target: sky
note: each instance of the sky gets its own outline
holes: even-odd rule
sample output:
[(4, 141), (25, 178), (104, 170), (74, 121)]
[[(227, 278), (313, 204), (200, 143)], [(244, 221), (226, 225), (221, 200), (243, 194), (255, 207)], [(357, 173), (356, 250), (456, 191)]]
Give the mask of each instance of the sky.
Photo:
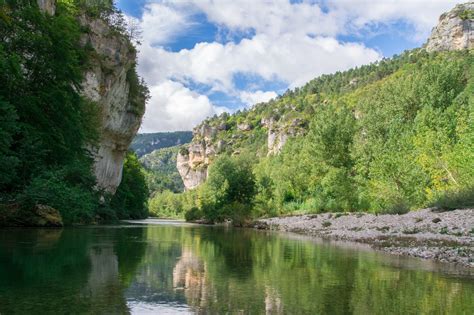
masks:
[(138, 74), (146, 81), (151, 93), (140, 132), (144, 133), (167, 131), (190, 130), (208, 116), (250, 107), (254, 104), (267, 101), (318, 76), (367, 64), (422, 45), (426, 40), (442, 13), (452, 8), (458, 1), (440, 0), (234, 0), (117, 0), (117, 5), (139, 32)]

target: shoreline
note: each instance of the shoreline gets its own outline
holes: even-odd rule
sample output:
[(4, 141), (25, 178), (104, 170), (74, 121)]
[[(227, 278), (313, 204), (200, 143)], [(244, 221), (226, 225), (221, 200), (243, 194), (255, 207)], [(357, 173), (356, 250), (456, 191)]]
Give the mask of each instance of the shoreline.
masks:
[(289, 232), (332, 240), (347, 241), (367, 244), (373, 249), (401, 256), (408, 256), (448, 263), (474, 268), (474, 209), (461, 209), (452, 211), (438, 212), (431, 209), (423, 209), (400, 215), (394, 215), (388, 214), (378, 215), (363, 213), (326, 213), (272, 218), (256, 220), (252, 227), (258, 229), (273, 230)]

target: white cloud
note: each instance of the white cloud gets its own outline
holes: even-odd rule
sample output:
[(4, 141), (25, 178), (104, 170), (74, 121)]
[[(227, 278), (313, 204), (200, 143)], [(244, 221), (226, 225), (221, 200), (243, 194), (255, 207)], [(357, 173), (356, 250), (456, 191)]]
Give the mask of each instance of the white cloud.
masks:
[(330, 11), (335, 12), (339, 19), (346, 21), (346, 32), (351, 32), (375, 23), (384, 24), (389, 24), (399, 20), (403, 20), (414, 26), (416, 32), (406, 35), (417, 42), (420, 43), (426, 39), (432, 28), (436, 25), (440, 15), (454, 7), (460, 0), (382, 0), (378, 1), (366, 0), (328, 0), (327, 3)]
[(223, 109), (218, 107), (214, 107), (207, 97), (194, 92), (184, 86), (180, 83), (168, 80), (157, 85), (151, 87), (150, 91), (151, 95), (151, 100), (148, 105), (141, 128), (141, 132), (171, 131), (188, 130), (209, 116), (222, 113)]
[(278, 94), (273, 91), (268, 91), (264, 92), (265, 91), (260, 91), (252, 92), (248, 92), (244, 91), (240, 93), (240, 100), (248, 106), (263, 102), (266, 102), (278, 96)]
[(188, 10), (179, 10), (161, 3), (151, 3), (146, 5), (141, 21), (140, 25), (143, 32), (143, 36), (142, 38), (143, 42), (150, 46), (163, 45), (173, 41), (176, 36), (184, 33), (196, 24), (191, 19), (192, 12)]
[(289, 34), (281, 35), (278, 40), (264, 34), (259, 34), (250, 39), (243, 39), (239, 44), (229, 43), (225, 44), (215, 43), (199, 43), (192, 49), (188, 50), (184, 49), (178, 52), (171, 52), (161, 48), (143, 48), (140, 54), (140, 71), (149, 83), (154, 84), (166, 78), (173, 78), (184, 82), (189, 79), (196, 82), (212, 86), (216, 90), (223, 91), (229, 93), (234, 90), (233, 77), (236, 73), (246, 73), (259, 76), (266, 80), (278, 79), (286, 82), (292, 87), (299, 86), (318, 75), (345, 69), (377, 60), (381, 57), (377, 52), (360, 44), (350, 43), (341, 43), (331, 37), (312, 37)]
[(286, 0), (266, 0), (254, 1), (250, 0), (232, 1), (194, 0), (193, 3), (202, 11), (206, 14), (209, 20), (220, 25), (236, 30), (254, 29), (257, 34), (262, 33), (272, 36), (276, 36), (286, 33), (293, 33), (321, 35), (336, 35), (340, 28), (339, 22), (335, 17), (332, 12), (324, 13), (318, 5), (305, 1), (293, 4)]

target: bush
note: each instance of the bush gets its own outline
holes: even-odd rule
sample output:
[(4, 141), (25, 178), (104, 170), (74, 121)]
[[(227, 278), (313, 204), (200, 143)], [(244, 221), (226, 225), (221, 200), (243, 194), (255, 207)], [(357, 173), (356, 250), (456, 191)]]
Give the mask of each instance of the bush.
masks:
[[(78, 170), (73, 168), (65, 168), (57, 171), (47, 171), (40, 175), (32, 179), (30, 183), (18, 197), (18, 201), (22, 204), (22, 207), (32, 209), (35, 205), (40, 204), (50, 206), (58, 210), (61, 214), (64, 224), (81, 223), (90, 223), (94, 218), (98, 203), (98, 194), (92, 190), (93, 184), (90, 183), (91, 178), (84, 178)], [(82, 185), (77, 183), (82, 181)]]
[(197, 207), (193, 207), (185, 213), (185, 220), (188, 221), (196, 221), (202, 219), (203, 215), (202, 211)]
[(437, 208), (443, 210), (451, 210), (467, 208), (474, 208), (474, 187), (468, 188), (456, 191), (449, 191), (438, 197), (436, 201), (431, 205)]
[(408, 213), (410, 209), (409, 206), (406, 201), (400, 198), (393, 201), (387, 206), (380, 211), (379, 213), (384, 214), (397, 214), (399, 215)]
[(199, 191), (199, 199), (200, 207), (203, 212), (205, 219), (211, 222), (222, 222), (226, 220), (236, 220), (235, 223), (240, 224), (251, 216), (251, 211), (254, 202), (256, 191), (255, 177), (253, 173), (250, 161), (242, 157), (234, 158), (223, 156), (214, 161), (209, 170), (209, 177), (207, 181)]
[(245, 226), (251, 216), (252, 210), (252, 206), (248, 204), (244, 204), (239, 202), (234, 202), (225, 206), (224, 207), (224, 212), (230, 214), (230, 219), (231, 219), (234, 226)]

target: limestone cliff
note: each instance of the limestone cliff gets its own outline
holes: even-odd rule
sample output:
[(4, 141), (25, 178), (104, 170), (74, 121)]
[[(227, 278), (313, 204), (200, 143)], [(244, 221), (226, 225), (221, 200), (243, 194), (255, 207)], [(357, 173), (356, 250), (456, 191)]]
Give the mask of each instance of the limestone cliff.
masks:
[(216, 154), (222, 150), (223, 145), (213, 145), (217, 133), (217, 129), (204, 124), (197, 127), (193, 130), (193, 142), (185, 149), (180, 150), (177, 157), (177, 168), (180, 175), (187, 190), (195, 188), (205, 181), (207, 177), (208, 166)]
[(143, 113), (143, 108), (137, 108), (137, 103), (144, 104), (145, 100), (139, 95), (131, 95), (131, 79), (135, 74), (136, 51), (128, 39), (117, 33), (102, 19), (92, 19), (84, 15), (80, 17), (81, 24), (90, 30), (82, 37), (82, 44), (93, 49), (94, 57), (84, 77), (83, 88), (83, 95), (100, 105), (101, 110), (100, 141), (98, 147), (94, 152), (95, 160), (95, 171), (98, 187), (114, 194), (121, 180), (123, 162), (127, 150), (131, 142), (138, 131)]
[(450, 11), (441, 15), (437, 26), (433, 28), (431, 35), (426, 43), (425, 48), (428, 52), (441, 51), (447, 51), (467, 49), (474, 49), (474, 2), (469, 2), (464, 4), (460, 4)]
[(289, 138), (305, 134), (306, 127), (306, 123), (300, 118), (296, 118), (288, 122), (281, 122), (275, 121), (273, 118), (262, 120), (264, 125), (268, 130), (267, 143), (268, 155), (272, 155), (279, 154), (283, 148)]
[[(254, 154), (261, 156), (278, 154), (282, 149), (289, 138), (304, 134), (306, 129), (307, 124), (305, 120), (300, 118), (295, 118), (292, 116), (300, 114), (297, 108), (287, 103), (281, 110), (274, 110), (272, 114), (267, 118), (263, 118), (259, 121), (253, 122), (249, 120), (240, 122), (229, 123), (229, 116), (226, 114), (207, 120), (193, 130), (193, 140), (189, 146), (179, 152), (177, 159), (177, 168), (183, 180), (185, 187), (187, 190), (196, 188), (207, 179), (208, 172), (208, 168), (217, 155), (224, 153), (233, 155), (237, 155), (241, 153), (242, 148), (248, 148), (249, 145), (256, 145), (259, 147)], [(248, 112), (249, 115), (255, 110), (253, 109)], [(287, 114), (282, 114), (285, 110)]]
[[(98, 188), (114, 194), (121, 180), (123, 163), (126, 152), (140, 125), (144, 110), (145, 98), (142, 93), (136, 91), (139, 83), (135, 70), (136, 58), (136, 51), (129, 39), (103, 18), (90, 16), (85, 12), (79, 12), (77, 18), (85, 31), (81, 38), (81, 44), (89, 53), (89, 64), (85, 67), (84, 80), (82, 84), (82, 95), (100, 106), (99, 144), (91, 149), (95, 161), (94, 168)], [(56, 0), (37, 0), (39, 7), (48, 14), (55, 14)]]

